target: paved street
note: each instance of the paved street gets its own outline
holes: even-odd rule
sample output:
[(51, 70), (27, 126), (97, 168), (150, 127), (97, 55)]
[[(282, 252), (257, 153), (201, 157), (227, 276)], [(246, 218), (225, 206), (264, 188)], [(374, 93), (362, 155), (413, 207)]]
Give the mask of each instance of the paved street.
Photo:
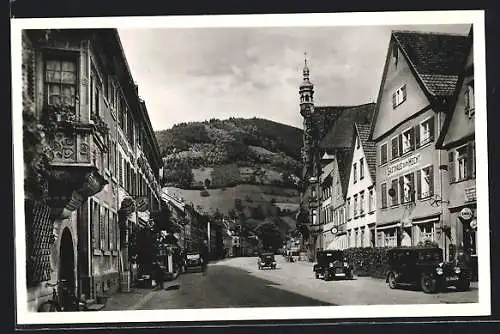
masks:
[(257, 270), (256, 258), (251, 257), (227, 259), (210, 265), (206, 276), (196, 272), (182, 275), (175, 281), (165, 283), (165, 291), (153, 291), (145, 289), (137, 289), (127, 294), (118, 294), (109, 299), (105, 310), (123, 310), (127, 309), (138, 310), (186, 308), (251, 307), (288, 306), (353, 305), (394, 304), (413, 304), (460, 303), (477, 302), (478, 295), (477, 284), (473, 283), (470, 292), (456, 292), (452, 287), (444, 292), (430, 295), (413, 288), (402, 288), (390, 291), (383, 280), (356, 276), (354, 280), (346, 281), (339, 280), (327, 282), (313, 278), (312, 264), (302, 262), (288, 263), (281, 256), (277, 256), (278, 268), (274, 270)]

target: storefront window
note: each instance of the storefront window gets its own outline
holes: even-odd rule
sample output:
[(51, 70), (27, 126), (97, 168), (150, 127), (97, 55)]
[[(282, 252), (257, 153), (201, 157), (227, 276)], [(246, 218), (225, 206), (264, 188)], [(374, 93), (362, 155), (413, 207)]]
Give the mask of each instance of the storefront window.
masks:
[(430, 241), (434, 241), (434, 228), (433, 223), (424, 223), (426, 224), (422, 224), (419, 226), (420, 232), (420, 242)]
[(385, 232), (385, 246), (388, 247), (393, 247), (397, 246), (397, 236), (396, 229), (392, 229)]

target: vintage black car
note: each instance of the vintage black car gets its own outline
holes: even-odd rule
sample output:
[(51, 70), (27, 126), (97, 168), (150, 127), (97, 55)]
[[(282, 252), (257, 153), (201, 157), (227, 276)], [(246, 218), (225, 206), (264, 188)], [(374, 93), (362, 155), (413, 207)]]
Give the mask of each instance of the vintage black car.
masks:
[(348, 262), (346, 256), (342, 250), (326, 250), (322, 251), (317, 251), (317, 263), (313, 265), (313, 270), (317, 279), (322, 278), (325, 280), (329, 280), (338, 278), (353, 279), (354, 275), (354, 269), (352, 264)]
[(391, 289), (395, 289), (401, 284), (410, 284), (419, 286), (425, 293), (434, 293), (448, 286), (454, 286), (459, 291), (465, 291), (470, 288), (471, 270), (458, 262), (444, 262), (442, 249), (438, 247), (421, 248), (419, 247), (413, 247), (409, 248), (395, 248), (388, 250), (388, 259), (389, 269), (386, 276), (386, 282)]
[(184, 265), (185, 263), (185, 272), (191, 271), (198, 270), (202, 271), (202, 266), (203, 260), (200, 253), (198, 252), (188, 252), (185, 256)]
[(261, 253), (258, 258), (257, 261), (259, 271), (261, 269), (267, 268), (276, 269), (276, 263), (274, 255), (274, 253)]

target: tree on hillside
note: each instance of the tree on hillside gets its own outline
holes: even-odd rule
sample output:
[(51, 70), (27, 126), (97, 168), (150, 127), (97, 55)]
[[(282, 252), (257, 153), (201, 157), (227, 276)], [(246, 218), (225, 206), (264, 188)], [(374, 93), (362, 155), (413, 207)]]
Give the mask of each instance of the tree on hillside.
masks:
[(272, 221), (266, 221), (258, 226), (256, 229), (257, 234), (262, 242), (264, 249), (269, 249), (274, 250), (279, 248), (282, 244), (284, 239), (281, 232), (276, 224)]

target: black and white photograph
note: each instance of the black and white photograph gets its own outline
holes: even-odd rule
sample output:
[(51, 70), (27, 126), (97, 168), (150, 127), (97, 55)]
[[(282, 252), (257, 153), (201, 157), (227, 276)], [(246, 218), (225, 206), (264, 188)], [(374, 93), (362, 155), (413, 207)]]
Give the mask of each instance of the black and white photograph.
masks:
[(11, 19), (15, 212), (16, 302), (18, 324), (58, 324), (217, 320), (318, 319), (397, 317), (478, 316), (491, 313), (484, 12), (478, 11), (364, 13), (21, 19)]

